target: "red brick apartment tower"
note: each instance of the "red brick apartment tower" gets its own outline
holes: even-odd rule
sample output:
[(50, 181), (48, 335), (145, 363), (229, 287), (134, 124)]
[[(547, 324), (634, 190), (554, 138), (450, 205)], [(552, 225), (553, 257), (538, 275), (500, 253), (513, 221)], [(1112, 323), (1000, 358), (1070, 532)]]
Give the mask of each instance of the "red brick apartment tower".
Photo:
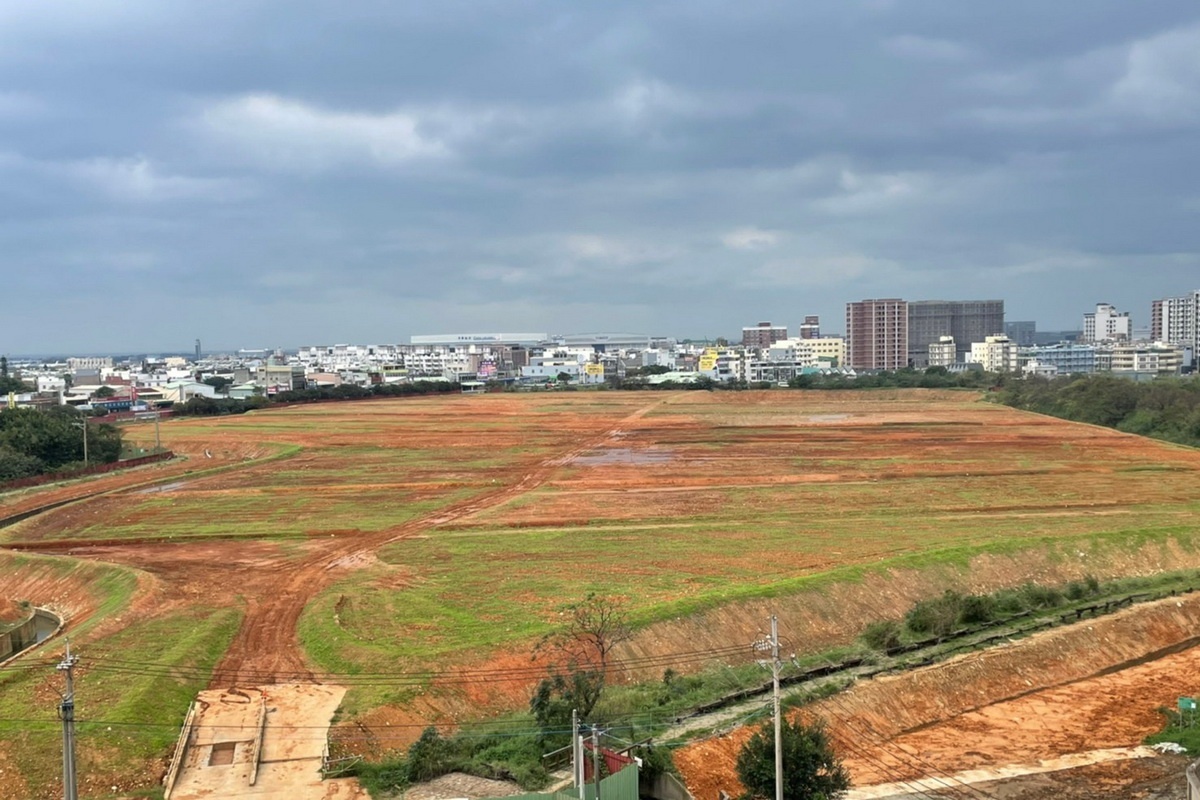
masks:
[(908, 366), (908, 305), (905, 300), (893, 299), (872, 299), (848, 303), (846, 308), (847, 356), (848, 366), (854, 369), (869, 370), (895, 370)]
[(1164, 328), (1163, 309), (1163, 300), (1153, 300), (1151, 306), (1151, 324), (1150, 337), (1153, 342), (1166, 341), (1166, 332)]

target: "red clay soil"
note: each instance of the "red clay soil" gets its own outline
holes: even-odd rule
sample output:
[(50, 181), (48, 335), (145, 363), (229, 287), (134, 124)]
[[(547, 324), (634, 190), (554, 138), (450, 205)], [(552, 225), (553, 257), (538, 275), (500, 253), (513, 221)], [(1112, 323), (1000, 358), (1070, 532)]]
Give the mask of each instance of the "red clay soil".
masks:
[[(616, 428), (598, 416), (588, 430), (588, 416), (574, 418), (581, 437), (574, 439), (570, 449), (543, 460), (513, 483), (424, 517), (383, 531), (315, 539), (304, 544), (305, 555), (298, 560), (292, 555), (285, 556), (275, 544), (250, 541), (169, 544), (119, 541), (36, 542), (44, 533), (36, 531), (17, 547), (137, 566), (163, 579), (171, 599), (182, 602), (201, 597), (206, 604), (234, 603), (239, 595), (247, 602), (243, 624), (213, 675), (213, 688), (312, 679), (295, 629), (305, 606), (343, 570), (371, 562), (374, 552), (383, 545), (420, 533), (433, 526), (465, 518), (530, 491), (542, 484), (559, 464), (617, 434), (666, 399), (658, 398), (627, 416)], [(13, 510), (138, 487), (150, 481), (161, 481), (184, 472), (185, 462), (174, 462), (128, 473), (107, 475), (94, 480), (44, 489), (8, 504)], [(57, 511), (50, 530), (60, 529), (76, 515), (92, 513), (87, 504)], [(244, 448), (214, 447), (211, 452), (227, 456), (223, 463), (236, 463), (245, 455)], [(194, 446), (206, 467), (216, 461), (203, 458), (203, 446)]]
[(208, 450), (211, 457), (206, 457), (203, 447), (185, 446), (176, 449), (177, 459), (100, 475), (65, 481), (61, 483), (0, 493), (0, 519), (69, 501), (79, 501), (109, 493), (133, 489), (172, 479), (190, 472), (243, 463), (249, 458), (261, 455), (261, 448), (237, 451), (228, 449)]
[(214, 688), (248, 682), (259, 683), (312, 678), (297, 635), (298, 620), (307, 604), (333, 580), (339, 570), (366, 562), (383, 545), (421, 533), (434, 526), (465, 518), (524, 494), (542, 484), (564, 460), (589, 449), (617, 434), (665, 400), (659, 399), (630, 414), (616, 426), (596, 432), (580, 441), (569, 451), (548, 459), (513, 484), (438, 511), (433, 515), (383, 531), (312, 543), (314, 553), (288, 566), (289, 576), (281, 583), (276, 580), (271, 591), (249, 599), (245, 620), (229, 649), (218, 665), (211, 684)]
[[(1196, 693), (1200, 668), (1200, 648), (1192, 637), (1200, 626), (1200, 596), (1132, 608), (1115, 616), (1038, 635), (1015, 645), (964, 656), (946, 664), (865, 683), (796, 713), (821, 716), (827, 724), (856, 785), (888, 783), (924, 776), (942, 777), (966, 770), (1015, 764), (1036, 764), (1038, 760), (1094, 750), (1135, 745), (1164, 725), (1158, 707), (1174, 707), (1177, 697)], [(721, 789), (735, 796), (741, 791), (735, 768), (737, 753), (753, 731), (743, 727), (726, 735), (691, 744), (676, 753), (676, 762), (696, 798), (714, 798)], [(1162, 648), (1185, 646), (1184, 651), (1162, 656)]]
[[(760, 480), (753, 485), (770, 486), (772, 471), (789, 471), (808, 480), (872, 483), (926, 474), (958, 475), (963, 461), (990, 455), (994, 475), (1044, 475), (1040, 452), (1061, 457), (1066, 429), (1079, 456), (1065, 466), (1048, 457), (1053, 480), (1078, 479), (1076, 467), (1089, 471), (1086, 480), (1121, 481), (1106, 465), (1150, 460), (1183, 471), (1156, 490), (1147, 480), (1138, 485), (1172, 500), (1200, 461), (1196, 454), (1129, 436), (963, 403), (961, 394), (937, 410), (938, 422), (930, 425), (928, 403), (940, 400), (938, 393), (896, 393), (895, 408), (880, 412), (884, 392), (871, 395), (869, 414), (860, 415), (864, 400), (856, 393), (810, 399), (777, 393), (681, 393), (641, 397), (617, 396), (603, 413), (540, 411), (545, 428), (568, 432), (570, 443), (504, 477), (495, 490), (386, 530), (354, 531), (287, 544), (238, 540), (203, 542), (51, 542), (66, 523), (80, 522), (104, 503), (80, 503), (46, 516), (44, 524), (24, 524), (20, 533), (26, 547), (135, 566), (157, 577), (164, 608), (201, 599), (205, 605), (245, 602), (244, 622), (211, 679), (213, 688), (313, 679), (297, 635), (298, 618), (314, 597), (347, 570), (372, 562), (376, 550), (391, 542), (423, 534), (432, 527), (535, 523), (530, 517), (595, 520), (598, 506), (612, 519), (670, 508), (670, 493), (730, 484), (731, 462), (743, 458)], [(189, 459), (0, 499), (0, 514), (59, 500), (126, 491), (212, 466), (247, 465), (205, 480), (211, 490), (232, 489), (261, 466), (245, 460), (272, 452), (235, 434), (206, 443), (171, 440), (170, 445)], [(652, 482), (646, 471), (618, 463), (572, 470), (571, 460), (600, 446), (673, 448), (689, 457), (654, 465)], [(420, 413), (422, 447), (467, 447), (460, 416), (471, 410), (448, 399)], [(362, 427), (331, 432), (299, 427), (287, 431), (287, 442), (318, 447), (361, 446), (374, 414), (388, 413), (386, 404), (373, 404), (352, 419)], [(683, 414), (641, 419), (654, 408), (675, 401), (727, 408), (729, 416), (714, 427)], [(431, 709), (382, 709), (364, 718), (372, 731), (431, 719)], [(930, 702), (927, 724), (962, 715), (969, 705), (938, 711), (939, 689), (936, 681), (906, 695), (910, 707)], [(697, 638), (689, 645), (655, 628), (650, 650), (679, 653), (708, 646)], [(552, 480), (558, 490), (547, 503), (522, 509), (503, 506)], [(716, 747), (700, 758), (703, 768), (724, 782), (731, 773), (727, 750)], [(488, 416), (527, 413), (522, 399), (488, 398)], [(732, 460), (707, 459), (715, 430), (722, 444), (738, 445)], [(482, 704), (496, 697), (496, 687), (468, 686), (464, 696)], [(1078, 513), (1073, 497), (1062, 497), (1037, 513)], [(947, 765), (972, 762), (961, 753), (941, 753), (936, 739), (924, 740)], [(924, 456), (915, 461), (870, 456), (920, 447)], [(1130, 727), (1117, 729), (1126, 738), (1150, 723), (1142, 706)], [(843, 619), (822, 641), (845, 639), (851, 627)], [(800, 403), (820, 403), (820, 413), (836, 412), (827, 426)], [(519, 441), (522, 430), (486, 432), (500, 442)], [(797, 567), (797, 575), (832, 565), (827, 558)], [(796, 446), (805, 445), (806, 468), (795, 469)], [(937, 726), (918, 732), (893, 731), (889, 737), (932, 735)], [(977, 520), (983, 509), (944, 509), (938, 513), (969, 513)], [(717, 625), (710, 635), (727, 644), (730, 632)], [(634, 411), (614, 424), (614, 412), (636, 407)], [(524, 695), (524, 687), (510, 686), (500, 694)], [(763, 412), (771, 412), (774, 428), (764, 429)], [(496, 664), (507, 664), (510, 654), (495, 654)], [(689, 514), (690, 502), (679, 502), (680, 515)], [(855, 767), (865, 777), (871, 760)], [(336, 493), (341, 487), (321, 486), (319, 492)], [(700, 777), (705, 792), (717, 784)]]

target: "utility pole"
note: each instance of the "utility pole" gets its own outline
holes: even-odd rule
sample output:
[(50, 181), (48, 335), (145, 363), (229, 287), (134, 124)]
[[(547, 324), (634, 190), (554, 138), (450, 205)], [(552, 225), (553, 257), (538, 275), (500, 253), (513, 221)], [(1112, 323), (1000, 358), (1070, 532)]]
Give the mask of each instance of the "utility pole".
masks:
[(88, 429), (87, 418), (85, 417), (77, 423), (80, 427), (83, 435), (83, 445), (84, 461), (85, 465), (89, 463), (88, 448)]
[(64, 800), (78, 800), (75, 755), (74, 696), (73, 677), (73, 668), (79, 659), (71, 655), (69, 641), (67, 641), (65, 659), (57, 666), (57, 670), (65, 672), (66, 682), (66, 692), (63, 696), (60, 708), (60, 715), (63, 726), (63, 776)]
[(585, 787), (583, 753), (583, 749), (577, 709), (572, 709), (572, 728), (571, 737), (573, 776), (580, 800), (586, 800), (585, 793)]
[(756, 652), (770, 652), (771, 656), (770, 664), (773, 678), (773, 710), (775, 757), (775, 800), (783, 800), (783, 771), (780, 696), (780, 679), (781, 665), (777, 618), (774, 614), (770, 616), (771, 632), (770, 637), (762, 637), (754, 643), (753, 647)]
[(599, 748), (599, 731), (598, 726), (593, 725), (592, 730), (592, 752), (593, 772), (594, 794), (594, 800), (600, 800), (600, 781), (599, 758), (600, 753)]
[(154, 412), (155, 436), (155, 452), (157, 453), (162, 451), (159, 426), (161, 411), (156, 408)]

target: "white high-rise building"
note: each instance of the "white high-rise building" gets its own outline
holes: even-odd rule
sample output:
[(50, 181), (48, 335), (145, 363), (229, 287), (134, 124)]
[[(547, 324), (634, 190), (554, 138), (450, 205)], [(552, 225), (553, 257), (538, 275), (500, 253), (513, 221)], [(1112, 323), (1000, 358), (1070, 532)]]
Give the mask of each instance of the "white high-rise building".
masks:
[(1099, 342), (1128, 341), (1131, 337), (1132, 330), (1130, 317), (1128, 312), (1118, 312), (1113, 305), (1105, 303), (1101, 303), (1096, 305), (1096, 311), (1084, 314), (1082, 342)]
[(1181, 345), (1195, 350), (1200, 349), (1200, 290), (1196, 290), (1186, 295), (1154, 301), (1152, 305), (1151, 337), (1153, 341)]

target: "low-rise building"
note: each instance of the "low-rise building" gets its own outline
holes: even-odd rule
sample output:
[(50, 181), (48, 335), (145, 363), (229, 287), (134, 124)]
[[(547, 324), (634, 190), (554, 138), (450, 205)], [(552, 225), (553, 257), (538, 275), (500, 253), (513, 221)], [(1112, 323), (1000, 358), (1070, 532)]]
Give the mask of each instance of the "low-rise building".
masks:
[(1120, 343), (1113, 347), (1111, 353), (1111, 371), (1116, 372), (1139, 373), (1152, 373), (1162, 375), (1170, 375), (1179, 374), (1185, 364), (1185, 351), (1183, 347), (1161, 343)]
[(192, 381), (179, 381), (165, 384), (159, 387), (163, 400), (179, 404), (185, 403), (193, 397), (206, 397), (212, 399), (217, 397), (216, 389), (209, 385)]
[(940, 336), (938, 342), (929, 344), (928, 367), (949, 367), (955, 364), (957, 360), (957, 346), (953, 336)]
[(791, 338), (777, 342), (767, 350), (765, 360), (775, 362), (795, 362), (804, 367), (814, 367), (823, 365), (827, 367), (844, 365), (846, 357), (846, 349), (845, 340), (840, 337), (826, 337), (813, 339)]
[(770, 347), (776, 342), (788, 339), (787, 327), (774, 325), (770, 322), (760, 322), (755, 326), (742, 328), (742, 346), (751, 349), (766, 349)]
[(1041, 374), (1071, 375), (1076, 374), (1090, 374), (1096, 371), (1096, 349), (1093, 345), (1061, 343), (1050, 345), (1021, 348), (1020, 357), (1028, 362), (1037, 362)]
[(992, 335), (985, 337), (984, 342), (972, 342), (970, 353), (967, 360), (972, 363), (978, 363), (985, 371), (994, 372), (1018, 372), (1018, 349), (1017, 344), (1004, 335)]

